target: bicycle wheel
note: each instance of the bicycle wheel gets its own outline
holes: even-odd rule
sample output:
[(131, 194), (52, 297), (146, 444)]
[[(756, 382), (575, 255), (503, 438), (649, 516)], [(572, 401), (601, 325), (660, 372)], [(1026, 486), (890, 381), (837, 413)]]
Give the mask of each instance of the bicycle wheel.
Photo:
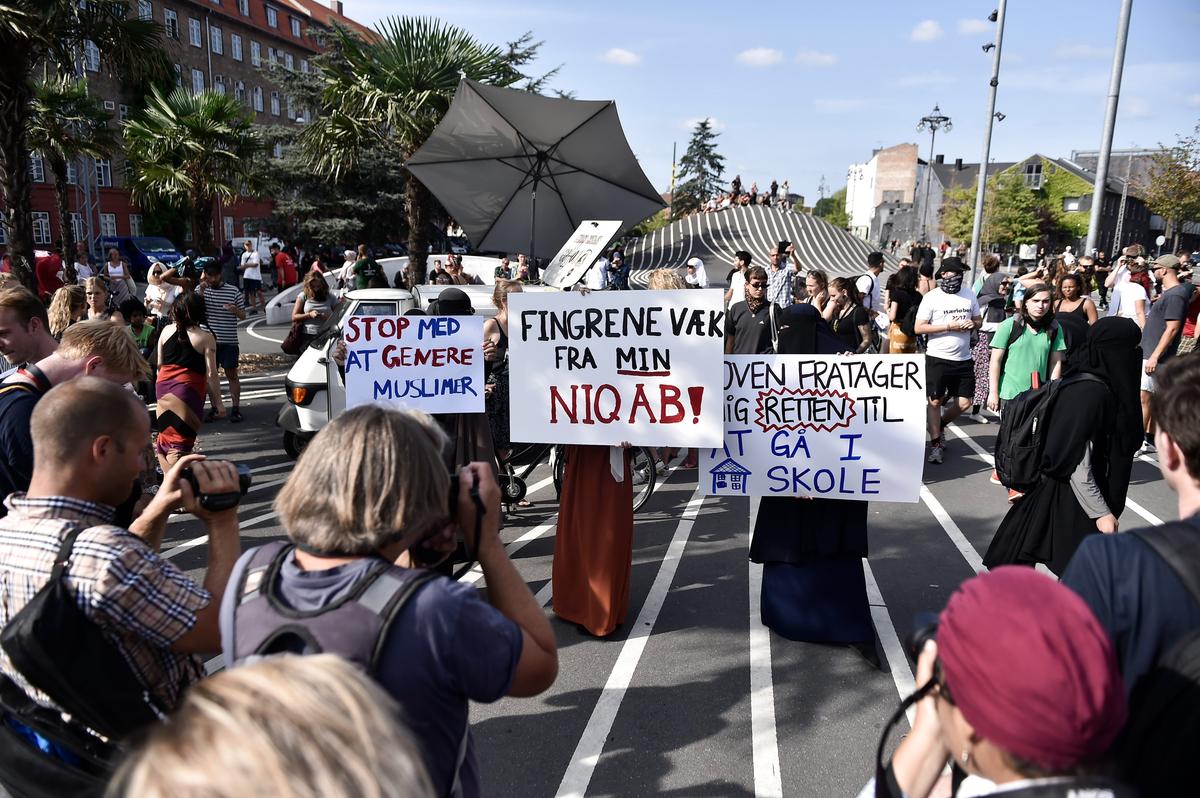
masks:
[(653, 493), (656, 485), (657, 475), (655, 468), (656, 459), (654, 451), (645, 447), (634, 447), (630, 453), (631, 460), (630, 467), (633, 484), (633, 512), (635, 513), (643, 507)]

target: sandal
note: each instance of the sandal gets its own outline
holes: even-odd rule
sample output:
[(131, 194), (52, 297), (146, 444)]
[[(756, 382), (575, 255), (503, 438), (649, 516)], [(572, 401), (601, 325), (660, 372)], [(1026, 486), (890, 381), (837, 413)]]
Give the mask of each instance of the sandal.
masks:
[(205, 423), (209, 423), (226, 418), (226, 414), (217, 414), (216, 410), (210, 408), (205, 414), (204, 419)]
[(238, 423), (243, 421), (243, 417), (239, 409), (235, 407), (230, 412), (229, 416), (231, 423)]

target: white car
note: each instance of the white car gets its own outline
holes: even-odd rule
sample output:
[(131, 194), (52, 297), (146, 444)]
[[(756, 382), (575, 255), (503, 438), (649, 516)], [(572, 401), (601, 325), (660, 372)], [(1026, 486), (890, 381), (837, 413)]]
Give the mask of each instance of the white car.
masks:
[[(283, 429), (283, 446), (288, 455), (295, 459), (311, 439), (329, 420), (344, 411), (346, 406), (345, 389), (336, 364), (329, 355), (340, 337), (346, 316), (398, 316), (414, 308), (428, 310), (429, 304), (444, 290), (453, 286), (428, 285), (417, 287), (412, 291), (388, 288), (350, 290), (343, 294), (339, 305), (292, 366), (285, 379), (286, 401), (279, 412), (275, 423)], [(494, 288), (490, 285), (456, 286), (467, 294), (477, 315), (490, 318), (497, 313), (491, 301)], [(525, 286), (527, 291), (552, 291), (556, 289), (540, 286)]]

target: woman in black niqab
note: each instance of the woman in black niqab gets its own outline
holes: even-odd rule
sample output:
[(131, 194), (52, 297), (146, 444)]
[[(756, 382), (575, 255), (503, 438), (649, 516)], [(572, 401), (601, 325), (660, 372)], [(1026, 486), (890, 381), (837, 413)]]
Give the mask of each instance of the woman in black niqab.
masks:
[[(1110, 515), (1118, 518), (1124, 509), (1133, 459), (1143, 437), (1139, 397), (1139, 374), (1141, 366), (1140, 330), (1132, 320), (1108, 316), (1089, 328), (1087, 336), (1070, 354), (1057, 398), (1049, 418), (1042, 469), (1043, 480), (1014, 504), (1003, 520), (983, 560), (986, 566), (1045, 563), (1055, 574), (1061, 574), (1080, 543), (1089, 534), (1098, 533), (1097, 521)], [(1099, 378), (1095, 380), (1079, 379), (1084, 374)]]
[[(879, 663), (861, 559), (867, 556), (867, 502), (818, 498), (762, 497), (750, 547), (750, 560), (764, 565), (761, 605), (762, 622), (781, 636), (796, 641), (851, 644), (878, 668)], [(798, 355), (835, 354), (847, 351), (845, 342), (833, 333), (812, 305), (795, 304), (782, 313), (779, 337), (779, 354)]]

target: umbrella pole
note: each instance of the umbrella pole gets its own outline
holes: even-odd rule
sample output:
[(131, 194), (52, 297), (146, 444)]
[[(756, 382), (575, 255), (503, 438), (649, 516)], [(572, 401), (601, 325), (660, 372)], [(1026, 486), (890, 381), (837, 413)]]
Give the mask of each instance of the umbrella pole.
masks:
[(531, 282), (536, 282), (540, 277), (539, 271), (534, 253), (535, 232), (536, 224), (536, 202), (537, 186), (538, 182), (536, 177), (532, 185), (531, 200), (531, 231), (529, 251), (529, 273), (528, 277)]

